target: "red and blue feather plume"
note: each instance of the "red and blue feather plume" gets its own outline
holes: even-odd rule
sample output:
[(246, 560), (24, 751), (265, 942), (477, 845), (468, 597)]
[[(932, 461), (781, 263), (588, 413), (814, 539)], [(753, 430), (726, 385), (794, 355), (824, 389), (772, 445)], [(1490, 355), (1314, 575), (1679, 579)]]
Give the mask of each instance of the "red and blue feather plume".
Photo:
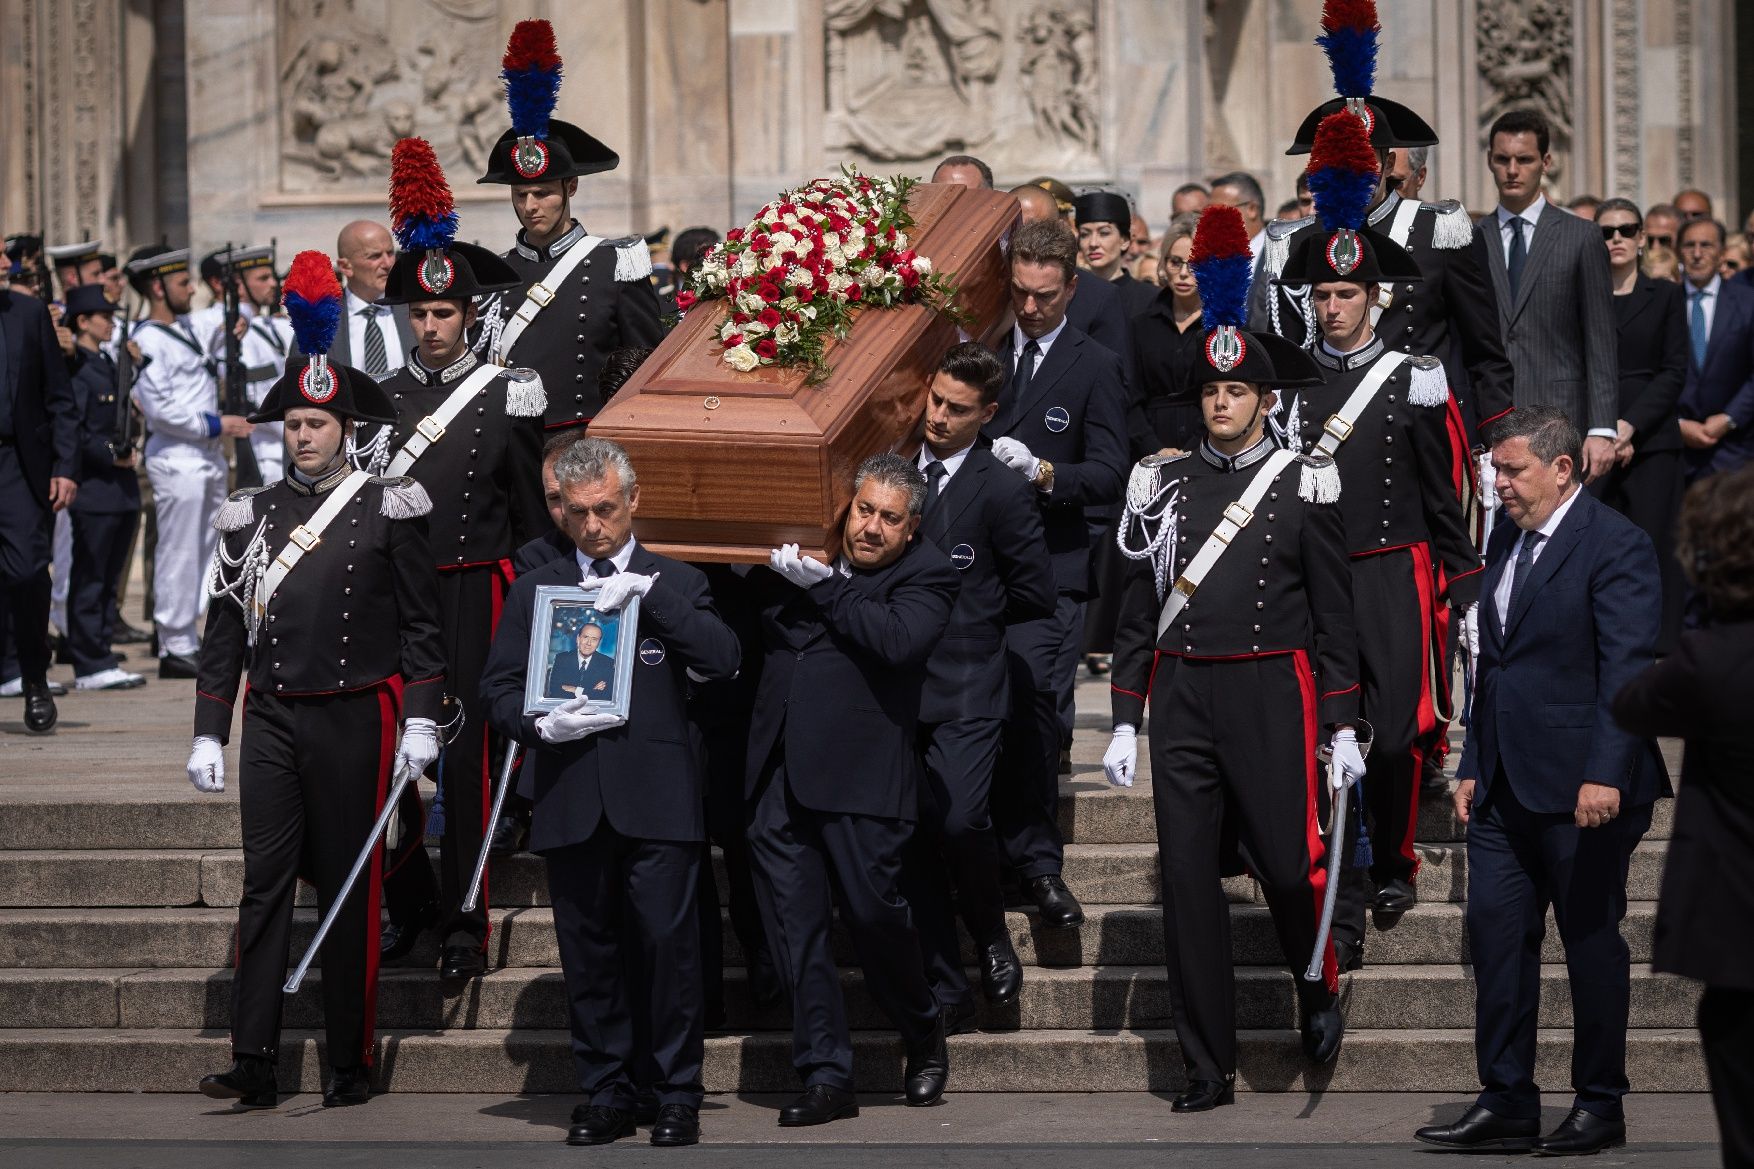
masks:
[(1212, 204), (1203, 211), (1194, 235), (1190, 259), (1200, 294), (1203, 312), (1203, 328), (1208, 331), (1223, 327), (1244, 328), (1247, 322), (1247, 300), (1253, 265), (1253, 256), (1249, 246), (1249, 236), (1239, 211), (1234, 207)]
[(525, 20), (517, 23), (509, 39), (502, 63), (502, 74), (513, 132), (517, 137), (545, 139), (548, 135), (549, 123), (556, 105), (562, 73), (562, 65), (551, 24), (545, 20)]
[(1364, 121), (1349, 111), (1338, 111), (1323, 118), (1316, 130), (1306, 173), (1317, 216), (1326, 231), (1361, 230), (1379, 183), (1379, 164)]
[(282, 302), (287, 312), (299, 351), (306, 356), (324, 355), (332, 348), (342, 315), (343, 291), (329, 257), (321, 251), (309, 250), (296, 254), (282, 287)]
[(452, 194), (432, 147), (423, 138), (412, 137), (399, 140), (392, 149), (389, 201), (392, 229), (402, 251), (427, 251), (448, 249), (455, 237), (459, 224)]
[(1381, 28), (1375, 0), (1325, 0), (1321, 19), (1322, 33), (1315, 40), (1328, 58), (1338, 95), (1345, 98), (1365, 98), (1372, 94)]

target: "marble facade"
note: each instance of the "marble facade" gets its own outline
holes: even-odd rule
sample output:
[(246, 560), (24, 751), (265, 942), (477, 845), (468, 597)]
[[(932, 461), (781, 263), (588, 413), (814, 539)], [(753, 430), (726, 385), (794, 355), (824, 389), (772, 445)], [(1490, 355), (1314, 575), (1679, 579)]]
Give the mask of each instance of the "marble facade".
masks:
[[(1282, 151), (1301, 115), (1330, 92), (1326, 66), (1314, 44), (1319, 0), (0, 0), (0, 19), (13, 34), (0, 64), (0, 124), (8, 125), (0, 214), (6, 230), (45, 229), (55, 241), (91, 234), (127, 245), (160, 237), (205, 247), (275, 238), (283, 250), (333, 247), (336, 228), (353, 217), (383, 218), (388, 145), (401, 132), (428, 136), (451, 174), (466, 238), (500, 246), (515, 228), (502, 190), (473, 184), (483, 152), (506, 123), (495, 72), (507, 31), (523, 16), (553, 19), (568, 68), (559, 111), (621, 151), (621, 169), (585, 180), (580, 198), (591, 230), (607, 234), (737, 222), (780, 188), (850, 163), (922, 175), (946, 152), (985, 157), (1006, 186), (1048, 172), (1072, 184), (1123, 188), (1160, 225), (1176, 185), (1240, 167), (1261, 176), (1271, 204), (1289, 196), (1299, 162)], [(1648, 203), (1694, 184), (1738, 217), (1733, 126), (1736, 38), (1730, 0), (1388, 0), (1378, 89), (1423, 111), (1442, 136), (1426, 192), (1486, 208), (1493, 197), (1481, 150), (1484, 127), (1499, 109), (1533, 102), (1558, 125), (1556, 195), (1621, 193)]]

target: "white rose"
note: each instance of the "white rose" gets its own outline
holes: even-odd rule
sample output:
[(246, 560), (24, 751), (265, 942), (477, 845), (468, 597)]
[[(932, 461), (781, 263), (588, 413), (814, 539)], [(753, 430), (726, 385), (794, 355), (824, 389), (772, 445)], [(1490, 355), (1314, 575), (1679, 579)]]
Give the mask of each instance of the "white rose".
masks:
[(803, 305), (798, 310), (798, 314), (803, 317), (813, 321), (817, 315), (816, 310), (812, 305)]
[(932, 265), (930, 260), (924, 256), (917, 256), (912, 262), (912, 266), (916, 273), (922, 276), (927, 276), (931, 274), (932, 270)]
[(774, 339), (781, 345), (789, 344), (798, 338), (799, 332), (796, 326), (789, 322), (782, 322), (774, 331)]
[(778, 231), (770, 236), (772, 248), (775, 253), (782, 253), (795, 247), (797, 243), (797, 237), (788, 232)]
[(804, 287), (810, 285), (813, 281), (813, 276), (809, 271), (801, 267), (795, 267), (786, 275), (786, 282), (795, 287)]
[(738, 296), (738, 307), (745, 312), (759, 312), (765, 303), (756, 292), (744, 292)]
[(754, 369), (759, 363), (759, 358), (748, 344), (740, 344), (725, 351), (724, 356), (724, 361), (740, 372), (747, 372)]

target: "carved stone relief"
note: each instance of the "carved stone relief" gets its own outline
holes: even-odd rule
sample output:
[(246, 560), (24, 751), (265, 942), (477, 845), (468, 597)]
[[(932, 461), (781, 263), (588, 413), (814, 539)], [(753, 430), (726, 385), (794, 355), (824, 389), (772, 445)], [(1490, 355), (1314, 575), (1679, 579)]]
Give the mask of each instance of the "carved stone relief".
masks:
[(487, 151), (506, 124), (498, 76), (501, 47), (498, 0), (396, 0), (369, 8), (389, 15), (368, 19), (359, 0), (279, 0), (277, 29), (279, 42), (281, 190), (288, 192), (351, 190), (374, 191), (381, 186), (394, 140), (411, 134), (428, 138), (444, 167), (464, 171), (483, 169)]
[(1617, 192), (1625, 192), (1643, 202), (1641, 163), (1642, 126), (1641, 121), (1639, 0), (1613, 0), (1611, 14), (1613, 131), (1612, 156), (1613, 175), (1609, 185)]
[(975, 152), (1004, 175), (1059, 169), (1072, 174), (1101, 165), (1100, 61), (1096, 0), (1058, 0), (1029, 4), (1002, 3), (997, 0), (824, 0), (827, 115), (823, 148), (828, 157), (883, 163), (925, 163), (952, 152)]
[(1535, 108), (1546, 117), (1552, 128), (1555, 164), (1550, 174), (1555, 180), (1562, 177), (1570, 151), (1574, 130), (1572, 86), (1574, 41), (1572, 0), (1480, 0), (1477, 27), (1477, 65), (1482, 84), (1479, 123), (1482, 141), (1496, 117), (1514, 108)]

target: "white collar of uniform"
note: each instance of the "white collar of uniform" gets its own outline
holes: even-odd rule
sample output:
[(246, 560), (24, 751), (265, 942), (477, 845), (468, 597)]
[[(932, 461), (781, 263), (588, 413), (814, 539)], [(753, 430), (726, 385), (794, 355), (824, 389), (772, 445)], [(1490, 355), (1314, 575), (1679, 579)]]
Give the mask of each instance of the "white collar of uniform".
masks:
[(368, 308), (372, 310), (374, 317), (381, 313), (390, 311), (387, 307), (363, 300), (349, 288), (344, 288), (344, 295), (346, 316), (350, 319), (356, 316), (364, 309)]
[(1367, 226), (1374, 227), (1394, 214), (1395, 210), (1404, 197), (1394, 190), (1389, 190), (1385, 195), (1381, 202), (1367, 213)]
[(1566, 514), (1582, 491), (1582, 487), (1574, 482), (1571, 494), (1558, 506), (1546, 522), (1537, 530), (1545, 542), (1550, 541), (1558, 529)]
[(527, 242), (523, 231), (518, 232), (513, 249), (526, 260), (534, 262), (547, 262), (558, 258), (586, 235), (585, 227), (575, 219), (569, 229), (546, 246), (538, 247)]
[[(1064, 331), (1067, 325), (1067, 319), (1063, 317), (1059, 325), (1045, 335), (1034, 339), (1040, 351), (1041, 357), (1044, 360), (1052, 345)], [(1030, 339), (1022, 331), (1020, 325), (1013, 323), (1013, 347), (1016, 354), (1021, 355), (1025, 346)]]
[[(626, 572), (637, 541), (631, 536), (620, 549), (608, 558), (618, 572)], [(587, 555), (581, 550), (575, 549), (575, 558), (581, 571), (582, 577), (587, 581), (595, 579), (590, 567), (594, 558)]]
[(929, 446), (922, 443), (918, 464), (922, 472), (934, 461), (941, 462), (945, 470), (945, 482), (955, 474), (966, 459), (975, 444), (971, 443), (955, 453), (940, 459), (933, 455)]
[(1535, 200), (1519, 214), (1512, 212), (1501, 204), (1497, 208), (1498, 227), (1505, 228), (1513, 218), (1521, 218), (1531, 227), (1537, 226), (1539, 219), (1547, 204), (1544, 194), (1539, 194)]

